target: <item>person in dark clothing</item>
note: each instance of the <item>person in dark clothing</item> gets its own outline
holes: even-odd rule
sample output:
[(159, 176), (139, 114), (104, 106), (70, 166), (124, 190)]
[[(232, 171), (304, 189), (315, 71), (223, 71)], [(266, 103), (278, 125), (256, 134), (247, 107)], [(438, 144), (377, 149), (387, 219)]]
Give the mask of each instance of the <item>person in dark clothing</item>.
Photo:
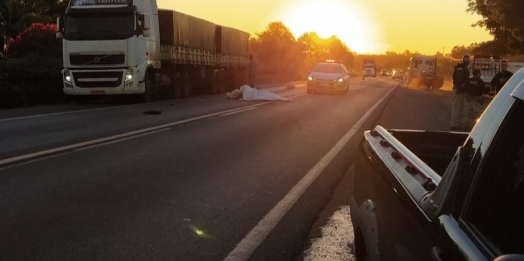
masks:
[(463, 114), (464, 108), (463, 104), (464, 94), (464, 86), (465, 82), (469, 79), (470, 73), (468, 67), (470, 60), (469, 55), (464, 55), (462, 61), (454, 67), (453, 76), (452, 102), (450, 130), (464, 130), (466, 127), (465, 118)]
[(474, 69), (473, 72), (473, 77), (468, 79), (464, 85), (464, 114), (466, 125), (467, 130), (471, 130), (479, 116), (482, 114), (484, 108), (483, 103), (483, 94), (486, 93), (485, 82), (481, 78), (481, 73), (480, 69)]
[(508, 61), (506, 60), (502, 60), (501, 63), (501, 72), (498, 72), (494, 77), (490, 83), (491, 84), (491, 88), (495, 90), (495, 93), (499, 93), (501, 89), (513, 74), (514, 73), (507, 71), (508, 65)]

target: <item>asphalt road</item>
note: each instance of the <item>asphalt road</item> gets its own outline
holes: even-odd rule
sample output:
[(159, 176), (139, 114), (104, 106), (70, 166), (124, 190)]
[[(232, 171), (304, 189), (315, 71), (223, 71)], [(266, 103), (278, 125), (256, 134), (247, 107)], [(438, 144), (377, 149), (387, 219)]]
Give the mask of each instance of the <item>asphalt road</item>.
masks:
[[(80, 106), (73, 108), (58, 108), (43, 114), (28, 110), (0, 112), (0, 256), (2, 260), (292, 260), (301, 254), (312, 227), (349, 167), (361, 132), (374, 126), (399, 82), (387, 79), (368, 79), (364, 81), (354, 78), (348, 95), (307, 95), (303, 84), (291, 90), (279, 86), (269, 89), (286, 97), (293, 97), (293, 102), (250, 102), (225, 99), (224, 94), (145, 104)], [(161, 114), (143, 114), (147, 111), (157, 111)]]

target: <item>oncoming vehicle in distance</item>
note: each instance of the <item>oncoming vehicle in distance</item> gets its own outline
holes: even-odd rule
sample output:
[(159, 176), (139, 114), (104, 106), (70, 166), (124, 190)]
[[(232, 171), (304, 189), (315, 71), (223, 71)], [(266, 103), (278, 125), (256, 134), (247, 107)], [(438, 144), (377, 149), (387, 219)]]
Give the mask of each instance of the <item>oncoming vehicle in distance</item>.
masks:
[(400, 69), (396, 69), (392, 72), (391, 77), (393, 79), (403, 79), (404, 75), (402, 70)]
[(389, 76), (390, 75), (388, 70), (386, 69), (382, 69), (380, 72), (380, 76)]
[(318, 63), (314, 66), (309, 75), (307, 79), (307, 93), (311, 94), (317, 92), (334, 92), (343, 94), (348, 92), (349, 88), (349, 81), (350, 77), (349, 73), (344, 65), (341, 61), (330, 60), (326, 60)]
[(363, 62), (363, 71), (362, 78), (364, 81), (365, 77), (376, 77), (376, 67), (373, 59), (364, 59)]

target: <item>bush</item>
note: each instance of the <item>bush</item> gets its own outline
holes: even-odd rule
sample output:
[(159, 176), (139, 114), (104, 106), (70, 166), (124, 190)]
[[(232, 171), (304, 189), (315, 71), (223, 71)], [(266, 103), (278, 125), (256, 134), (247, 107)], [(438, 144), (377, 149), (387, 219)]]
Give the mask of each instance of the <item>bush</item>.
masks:
[(62, 76), (60, 72), (62, 68), (62, 62), (60, 58), (32, 54), (28, 54), (20, 58), (16, 59), (11, 58), (0, 61), (0, 108), (10, 108), (64, 102), (64, 95), (62, 89)]
[(32, 53), (44, 56), (61, 57), (62, 53), (62, 41), (56, 38), (56, 34), (57, 28), (55, 24), (51, 24), (33, 23), (23, 31), (15, 38), (10, 40), (10, 45), (7, 57), (17, 58)]
[(0, 60), (0, 108), (11, 108), (56, 103), (64, 101), (64, 97), (62, 89), (62, 77), (61, 73), (62, 65), (62, 49), (61, 40), (56, 39), (56, 25), (52, 24), (48, 24), (34, 23), (27, 28), (14, 39), (10, 40), (10, 48), (7, 56)]

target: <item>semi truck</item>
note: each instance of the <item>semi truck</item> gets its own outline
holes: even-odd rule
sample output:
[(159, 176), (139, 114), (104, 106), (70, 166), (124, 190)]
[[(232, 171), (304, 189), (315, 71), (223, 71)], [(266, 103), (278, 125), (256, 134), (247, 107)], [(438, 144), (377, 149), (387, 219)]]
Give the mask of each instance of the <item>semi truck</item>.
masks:
[(148, 102), (163, 98), (181, 98), (202, 93), (221, 93), (237, 88), (245, 82), (245, 72), (248, 61), (249, 49), (249, 33), (233, 28), (215, 24), (209, 21), (173, 10), (159, 9), (155, 0), (71, 0), (64, 17), (58, 18), (57, 37), (63, 39), (63, 90), (66, 95), (75, 96), (108, 95), (138, 95)]
[(431, 56), (415, 55), (417, 56), (412, 56), (408, 62), (408, 69), (405, 75), (406, 86), (411, 86), (418, 87), (425, 86), (429, 88), (434, 88), (438, 89), (442, 88), (444, 81), (444, 77), (437, 75), (437, 59), (435, 56)]
[(524, 260), (524, 120), (524, 70), (520, 69), (513, 75), (483, 113), (471, 132), (460, 132), (388, 129), (378, 126), (371, 130), (365, 131), (359, 145), (351, 177), (350, 206), (354, 235), (354, 248), (357, 261), (452, 260), (499, 261)]
[(364, 59), (363, 62), (363, 73), (362, 78), (364, 81), (365, 77), (376, 77), (376, 68), (375, 63), (373, 59)]

